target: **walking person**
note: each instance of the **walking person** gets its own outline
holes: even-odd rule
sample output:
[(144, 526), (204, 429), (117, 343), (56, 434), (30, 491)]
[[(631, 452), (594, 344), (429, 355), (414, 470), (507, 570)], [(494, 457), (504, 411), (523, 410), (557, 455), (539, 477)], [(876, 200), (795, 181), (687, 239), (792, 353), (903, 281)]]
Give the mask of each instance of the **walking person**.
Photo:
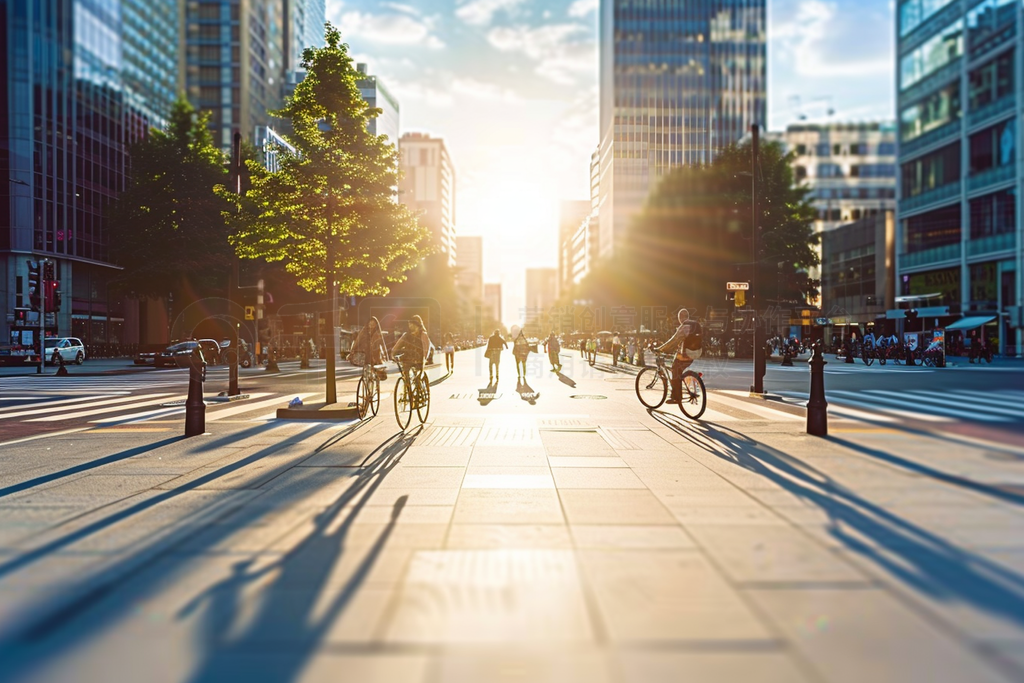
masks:
[(613, 367), (617, 367), (620, 353), (621, 353), (622, 344), (617, 330), (613, 335), (611, 343), (612, 345), (612, 353)]
[(636, 356), (637, 346), (635, 338), (630, 337), (627, 343), (627, 348), (626, 352), (627, 362), (632, 365), (637, 365)]
[(492, 383), (498, 379), (501, 351), (507, 347), (505, 340), (501, 337), (499, 329), (495, 329), (493, 333), (489, 338), (485, 353), (489, 362), (489, 376)]
[(520, 329), (513, 342), (513, 354), (516, 362), (517, 376), (520, 381), (525, 380), (526, 372), (526, 363), (530, 350), (530, 344), (522, 329)]
[(585, 337), (580, 340), (579, 346), (581, 358), (586, 358), (586, 353), (588, 346), (589, 342), (588, 338)]
[(552, 367), (552, 372), (561, 373), (560, 354), (560, 342), (553, 330), (545, 342), (545, 347), (549, 357), (549, 361)]
[(445, 357), (446, 372), (450, 374), (454, 369), (454, 355), (455, 349), (453, 336), (450, 332), (445, 334), (443, 350)]

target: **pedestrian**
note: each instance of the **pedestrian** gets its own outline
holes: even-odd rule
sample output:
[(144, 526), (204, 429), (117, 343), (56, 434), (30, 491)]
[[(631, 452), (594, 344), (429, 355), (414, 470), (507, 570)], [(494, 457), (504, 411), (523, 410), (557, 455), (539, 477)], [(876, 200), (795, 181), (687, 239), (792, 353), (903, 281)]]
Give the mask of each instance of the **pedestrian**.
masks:
[(501, 337), (499, 329), (495, 329), (488, 341), (485, 353), (489, 362), (489, 375), (492, 382), (498, 379), (501, 351), (507, 347), (505, 340)]
[(526, 375), (526, 363), (530, 350), (530, 344), (522, 329), (520, 329), (514, 340), (513, 347), (513, 354), (516, 362), (517, 372), (517, 376), (520, 380), (524, 380)]
[(454, 356), (455, 348), (453, 335), (450, 332), (445, 334), (444, 341), (443, 351), (445, 355), (446, 373), (452, 373), (454, 369)]
[(580, 340), (580, 344), (579, 346), (581, 358), (586, 358), (586, 354), (588, 346), (589, 338), (584, 337)]
[(613, 367), (617, 367), (622, 346), (621, 340), (617, 331), (613, 335), (611, 343), (612, 345), (612, 351)]
[(636, 365), (636, 341), (634, 337), (630, 337), (627, 343), (627, 348), (626, 352), (627, 362), (632, 365)]
[(544, 344), (549, 357), (549, 361), (552, 367), (552, 372), (561, 373), (560, 352), (560, 341), (552, 330)]

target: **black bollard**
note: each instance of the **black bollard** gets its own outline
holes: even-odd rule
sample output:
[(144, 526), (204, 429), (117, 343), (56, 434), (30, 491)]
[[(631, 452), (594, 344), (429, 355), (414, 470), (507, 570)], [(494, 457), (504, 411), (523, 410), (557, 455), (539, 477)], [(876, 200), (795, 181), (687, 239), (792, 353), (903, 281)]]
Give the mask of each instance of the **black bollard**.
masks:
[(57, 354), (58, 362), (58, 368), (55, 374), (58, 376), (68, 376), (69, 373), (64, 362), (63, 356), (59, 353)]
[(206, 363), (201, 350), (197, 345), (190, 357), (189, 387), (186, 402), (185, 425), (185, 436), (189, 437), (203, 434), (205, 430), (205, 404), (203, 398), (203, 383), (205, 379), (205, 373)]
[(266, 372), (270, 373), (273, 372), (280, 372), (278, 365), (276, 361), (276, 355), (274, 351), (273, 347), (268, 347), (268, 361), (266, 369)]
[(854, 364), (855, 362), (853, 349), (852, 345), (846, 345), (846, 354), (845, 363), (850, 364)]
[(823, 370), (826, 363), (823, 352), (822, 342), (818, 340), (812, 347), (812, 356), (809, 362), (811, 373), (810, 393), (807, 405), (807, 433), (816, 436), (827, 436), (827, 402), (825, 396)]

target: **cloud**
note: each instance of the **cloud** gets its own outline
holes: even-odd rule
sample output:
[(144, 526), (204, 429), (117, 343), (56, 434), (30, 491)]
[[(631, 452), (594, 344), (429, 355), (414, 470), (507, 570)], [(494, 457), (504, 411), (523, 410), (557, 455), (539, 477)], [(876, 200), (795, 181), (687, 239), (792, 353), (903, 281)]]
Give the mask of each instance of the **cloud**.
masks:
[(371, 14), (358, 11), (348, 11), (336, 16), (335, 21), (347, 40), (353, 38), (381, 44), (408, 45), (422, 45), (432, 48), (441, 48), (445, 45), (433, 32), (434, 20), (404, 13)]
[[(790, 64), (798, 75), (812, 78), (861, 77), (892, 73), (894, 66), (892, 46), (892, 30), (881, 28), (892, 22), (883, 3), (873, 8), (870, 3), (844, 5), (841, 10), (835, 0), (792, 0), (788, 2), (779, 2), (771, 13), (780, 20), (771, 22), (769, 33), (773, 48), (777, 50), (780, 59)], [(865, 31), (864, 27), (870, 25), (878, 26), (879, 30)]]
[(597, 66), (596, 43), (590, 31), (582, 25), (571, 23), (561, 24), (550, 24), (537, 27), (519, 26), (494, 28), (488, 34), (488, 40), (493, 47), (504, 52), (518, 52), (537, 63), (536, 73), (558, 83), (573, 85), (581, 74), (594, 74)]
[(597, 11), (599, 6), (599, 0), (575, 0), (569, 8), (568, 11), (568, 16), (576, 18), (581, 18), (586, 17), (589, 13)]
[(469, 0), (468, 2), (464, 1), (455, 11), (456, 16), (467, 24), (478, 26), (489, 26), (499, 11), (510, 13), (517, 9), (526, 0)]
[(479, 81), (472, 78), (455, 78), (451, 84), (451, 91), (472, 98), (490, 101), (499, 101), (511, 104), (519, 103), (523, 101), (519, 94), (509, 88), (494, 83)]

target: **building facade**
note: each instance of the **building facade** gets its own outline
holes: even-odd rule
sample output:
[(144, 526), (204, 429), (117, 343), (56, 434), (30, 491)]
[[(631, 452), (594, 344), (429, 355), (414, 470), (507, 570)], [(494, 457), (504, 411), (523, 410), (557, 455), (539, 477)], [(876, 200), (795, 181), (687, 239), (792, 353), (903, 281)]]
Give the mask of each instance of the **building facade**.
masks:
[(676, 166), (711, 163), (717, 151), (743, 138), (753, 124), (766, 125), (766, 0), (670, 0), (655, 3), (630, 0), (600, 0), (599, 52), (600, 68), (600, 206), (599, 249), (602, 259), (611, 256), (623, 238), (629, 223), (661, 176)]
[(456, 286), (462, 301), (466, 306), (471, 307), (477, 305), (483, 301), (484, 297), (483, 269), (483, 238), (479, 236), (456, 236)]
[(386, 135), (389, 143), (397, 146), (399, 142), (400, 118), (400, 108), (398, 100), (392, 95), (378, 77), (369, 74), (367, 64), (359, 63), (356, 69), (365, 76), (360, 78), (357, 83), (362, 95), (370, 107), (378, 108), (382, 111), (379, 116), (370, 120), (368, 126), (369, 132), (374, 135)]
[(435, 243), (447, 257), (449, 266), (456, 267), (456, 253), (455, 170), (443, 140), (423, 133), (406, 133), (399, 140), (400, 168), (399, 200), (419, 215), (420, 223), (430, 229)]
[[(886, 319), (886, 310), (895, 308), (895, 224), (893, 211), (885, 211), (826, 231), (822, 236), (821, 313), (829, 322), (825, 327), (832, 327), (831, 332), (825, 330), (827, 341), (833, 334), (842, 339), (850, 336), (851, 330), (863, 335), (869, 325), (876, 325)], [(884, 324), (874, 331), (882, 332)]]
[(530, 334), (539, 335), (547, 330), (540, 329), (544, 324), (556, 302), (557, 290), (557, 268), (535, 268), (526, 270), (526, 296), (524, 322)]
[(124, 189), (129, 168), (128, 149), (154, 126), (164, 126), (175, 96), (180, 18), (175, 4), (154, 0), (59, 0), (43, 3), (27, 0), (12, 0), (1, 4), (4, 58), (0, 70), (0, 172), (5, 179), (0, 196), (0, 343), (36, 343), (37, 313), (26, 313), (27, 328), (14, 315), (28, 305), (28, 263), (44, 257), (53, 261), (62, 296), (61, 312), (46, 321), (50, 334), (78, 336), (89, 345), (138, 342), (138, 305), (115, 297), (108, 286), (117, 270), (108, 261), (104, 214), (109, 203)]
[(502, 321), (502, 285), (499, 283), (485, 283), (484, 288), (484, 318), (498, 321)]
[(573, 238), (583, 222), (587, 220), (591, 212), (591, 203), (589, 199), (585, 200), (562, 201), (560, 211), (558, 245), (558, 287), (557, 296), (561, 297), (571, 292), (574, 282), (574, 247)]
[(1021, 171), (1021, 118), (1024, 113), (1024, 84), (1021, 65), (1024, 48), (1024, 15), (1021, 3), (1004, 0), (902, 0), (897, 7), (897, 112), (899, 125), (897, 231), (897, 294), (934, 306), (949, 306), (949, 315), (936, 319), (940, 326), (954, 322), (963, 315), (988, 320), (984, 333), (1003, 353), (1022, 354), (1021, 304), (1024, 297), (1024, 240), (1019, 199), (1024, 175)]

